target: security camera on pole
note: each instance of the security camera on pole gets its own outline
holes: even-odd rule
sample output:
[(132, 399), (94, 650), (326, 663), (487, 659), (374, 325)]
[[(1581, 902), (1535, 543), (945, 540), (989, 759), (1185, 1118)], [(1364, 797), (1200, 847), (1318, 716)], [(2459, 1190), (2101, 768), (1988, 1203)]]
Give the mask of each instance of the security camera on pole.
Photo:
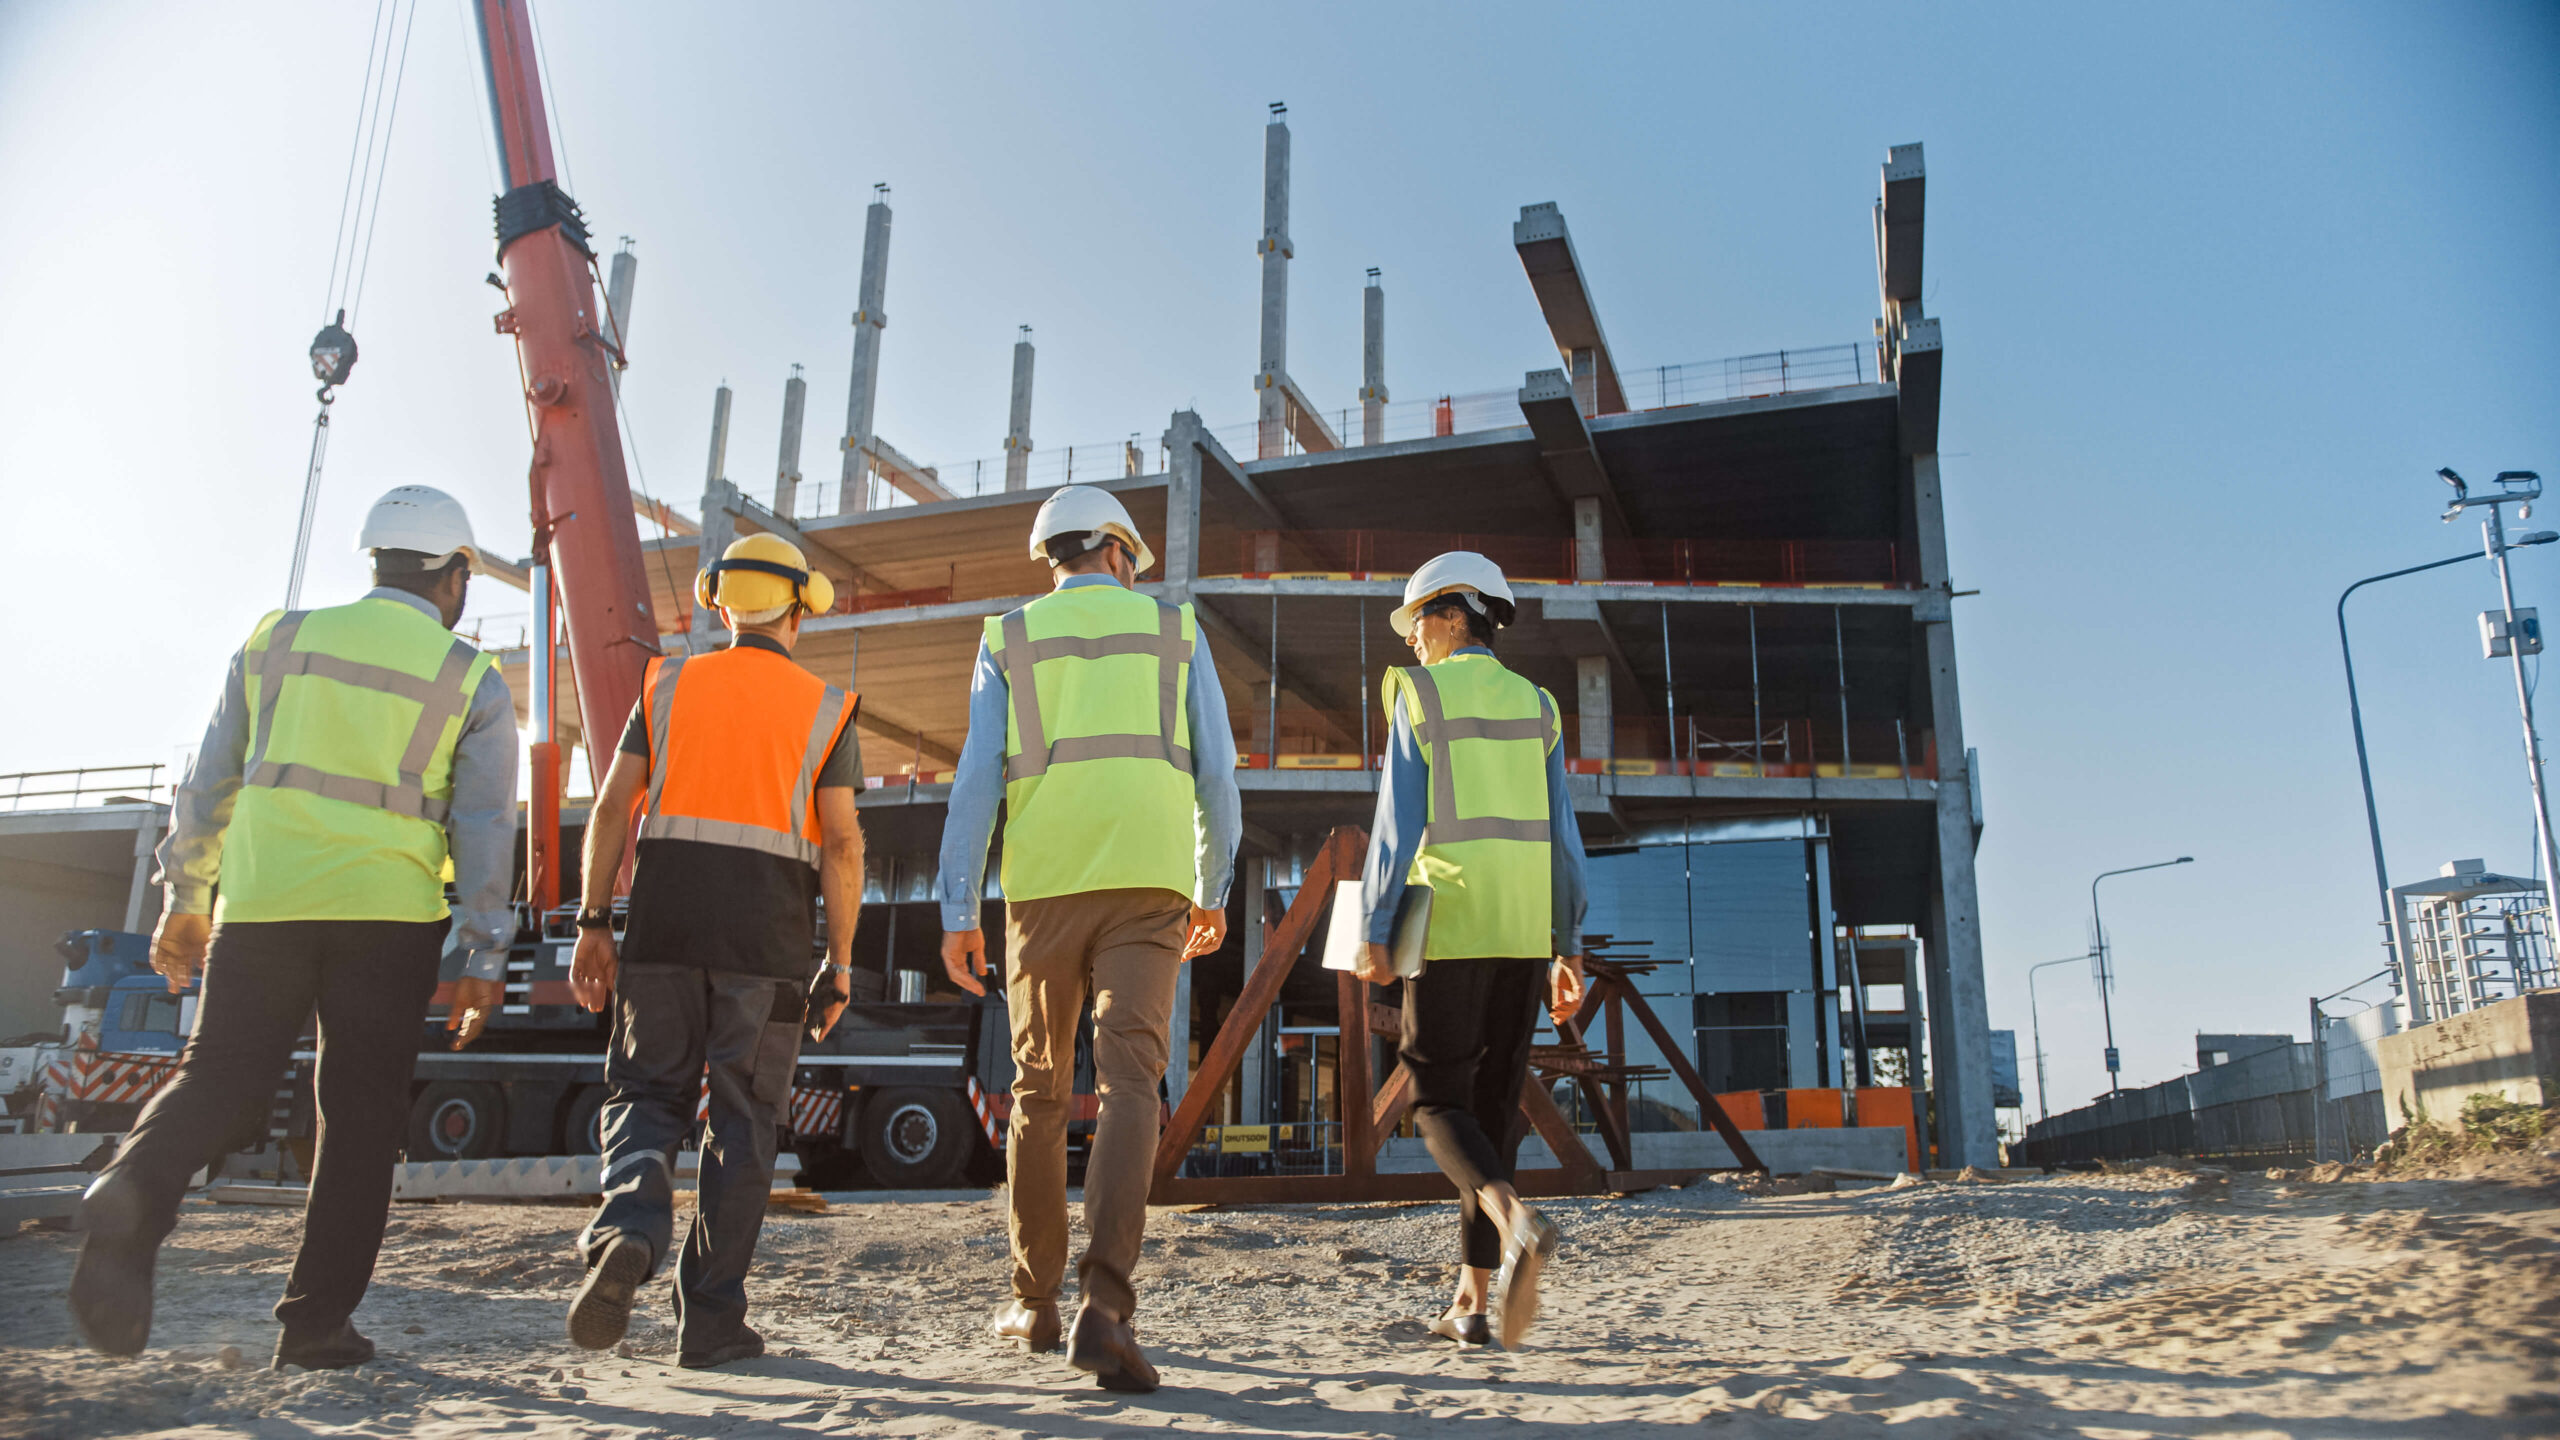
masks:
[(2518, 504), (2518, 519), (2530, 519), (2531, 505), (2543, 491), (2536, 471), (2503, 471), (2496, 476), (2497, 492), (2473, 496), (2463, 478), (2448, 467), (2436, 472), (2456, 493), (2442, 517), (2448, 524), (2471, 506), (2487, 507), (2482, 528), (2485, 550), (2497, 569), (2503, 609), (2481, 614), (2484, 658), (2506, 657), (2511, 660), (2521, 714), (2531, 790), (2534, 801), (2541, 866), (2547, 887), (2560, 882), (2560, 850), (2556, 852), (2544, 783), (2543, 764), (2534, 722), (2531, 688), (2525, 675), (2524, 656), (2542, 652), (2538, 617), (2534, 610), (2515, 607), (2507, 554), (2511, 548), (2503, 523), (2503, 505)]

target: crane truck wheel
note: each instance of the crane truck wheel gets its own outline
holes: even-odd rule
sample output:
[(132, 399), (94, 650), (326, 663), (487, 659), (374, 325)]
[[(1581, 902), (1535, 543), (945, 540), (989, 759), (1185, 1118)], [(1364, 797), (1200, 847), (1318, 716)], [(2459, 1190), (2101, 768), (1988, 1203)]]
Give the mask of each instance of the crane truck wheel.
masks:
[(408, 1157), (412, 1162), (485, 1158), (498, 1152), (504, 1132), (503, 1098), (498, 1086), (474, 1082), (440, 1081), (424, 1085), (413, 1104), (409, 1124)]
[(955, 1092), (917, 1088), (890, 1088), (874, 1093), (865, 1106), (855, 1143), (874, 1180), (885, 1188), (931, 1189), (948, 1186), (958, 1177), (968, 1155), (975, 1124), (966, 1104)]

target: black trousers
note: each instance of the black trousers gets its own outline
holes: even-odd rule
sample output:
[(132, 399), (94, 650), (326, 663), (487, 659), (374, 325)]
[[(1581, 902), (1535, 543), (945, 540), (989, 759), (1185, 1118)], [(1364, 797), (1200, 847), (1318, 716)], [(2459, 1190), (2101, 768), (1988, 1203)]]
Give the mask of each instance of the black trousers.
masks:
[(806, 1008), (803, 982), (680, 965), (624, 964), (616, 976), (612, 1039), (605, 1063), (606, 1100), (602, 1112), (604, 1200), (580, 1242), (590, 1265), (615, 1235), (634, 1235), (650, 1245), (653, 1271), (667, 1259), (673, 1238), (673, 1164), (679, 1144), (693, 1132), (708, 1073), (708, 1128), (701, 1148), (696, 1213), (676, 1265), (676, 1302), (681, 1349), (692, 1353), (721, 1346), (745, 1326), (745, 1284), (771, 1192), (779, 1108), (788, 1099)]
[(1549, 960), (1542, 958), (1447, 958), (1430, 962), (1420, 977), (1404, 982), (1400, 1058), (1413, 1079), (1415, 1121), (1437, 1165), (1459, 1190), (1462, 1264), (1472, 1268), (1495, 1268), (1501, 1263), (1501, 1232), (1482, 1210), (1476, 1191), (1491, 1182), (1511, 1180), (1522, 1135), (1519, 1097), (1545, 992)]
[(305, 1020), (318, 1010), (317, 1145), (299, 1252), (275, 1314), (289, 1334), (323, 1336), (353, 1315), (373, 1275), (407, 1126), (412, 1075), (449, 922), (281, 921), (220, 924), (213, 933), (196, 1022), (173, 1079), (147, 1106), (99, 1181), (116, 1180), (139, 1187), (155, 1244), (171, 1231), (190, 1176), (220, 1158), (247, 1100), (275, 1093)]

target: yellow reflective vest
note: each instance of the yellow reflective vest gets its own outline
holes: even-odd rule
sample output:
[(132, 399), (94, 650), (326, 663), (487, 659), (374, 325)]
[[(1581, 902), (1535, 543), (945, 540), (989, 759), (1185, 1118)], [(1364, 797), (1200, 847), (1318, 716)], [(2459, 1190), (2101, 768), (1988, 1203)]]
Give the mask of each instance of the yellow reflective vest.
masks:
[(1107, 889), (1154, 888), (1191, 894), (1202, 830), (1196, 806), (1187, 701), (1197, 622), (1190, 605), (1168, 605), (1116, 585), (1059, 589), (985, 625), (985, 642), (1010, 692), (1005, 752), (1006, 821), (1000, 876), (1007, 899), (1026, 900)]
[(243, 648), (244, 696), (250, 713), (242, 784), (223, 836), (217, 921), (346, 920), (434, 921), (448, 914), (443, 895), (454, 753), (474, 695), (492, 660), (433, 619), (401, 601), (367, 598), (333, 608), (269, 614)]
[(1424, 955), (1427, 959), (1548, 956), (1553, 948), (1553, 889), (1547, 758), (1561, 739), (1553, 697), (1488, 655), (1460, 654), (1431, 666), (1390, 669), (1382, 693), (1390, 722), (1401, 705), (1419, 743), (1428, 773), (1427, 825), (1408, 883), (1430, 886), (1434, 893)]

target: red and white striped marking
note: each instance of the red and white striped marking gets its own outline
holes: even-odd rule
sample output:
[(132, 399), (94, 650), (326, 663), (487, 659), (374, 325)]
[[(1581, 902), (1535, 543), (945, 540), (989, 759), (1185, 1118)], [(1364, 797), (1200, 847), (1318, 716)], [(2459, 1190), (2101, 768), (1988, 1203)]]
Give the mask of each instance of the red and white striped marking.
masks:
[(790, 1127), (797, 1135), (831, 1137), (841, 1133), (845, 1094), (840, 1089), (795, 1086), (790, 1105)]
[(1009, 1115), (1009, 1095), (991, 1097), (982, 1088), (974, 1075), (967, 1079), (966, 1090), (971, 1105), (991, 1146), (1003, 1149), (1003, 1122)]

